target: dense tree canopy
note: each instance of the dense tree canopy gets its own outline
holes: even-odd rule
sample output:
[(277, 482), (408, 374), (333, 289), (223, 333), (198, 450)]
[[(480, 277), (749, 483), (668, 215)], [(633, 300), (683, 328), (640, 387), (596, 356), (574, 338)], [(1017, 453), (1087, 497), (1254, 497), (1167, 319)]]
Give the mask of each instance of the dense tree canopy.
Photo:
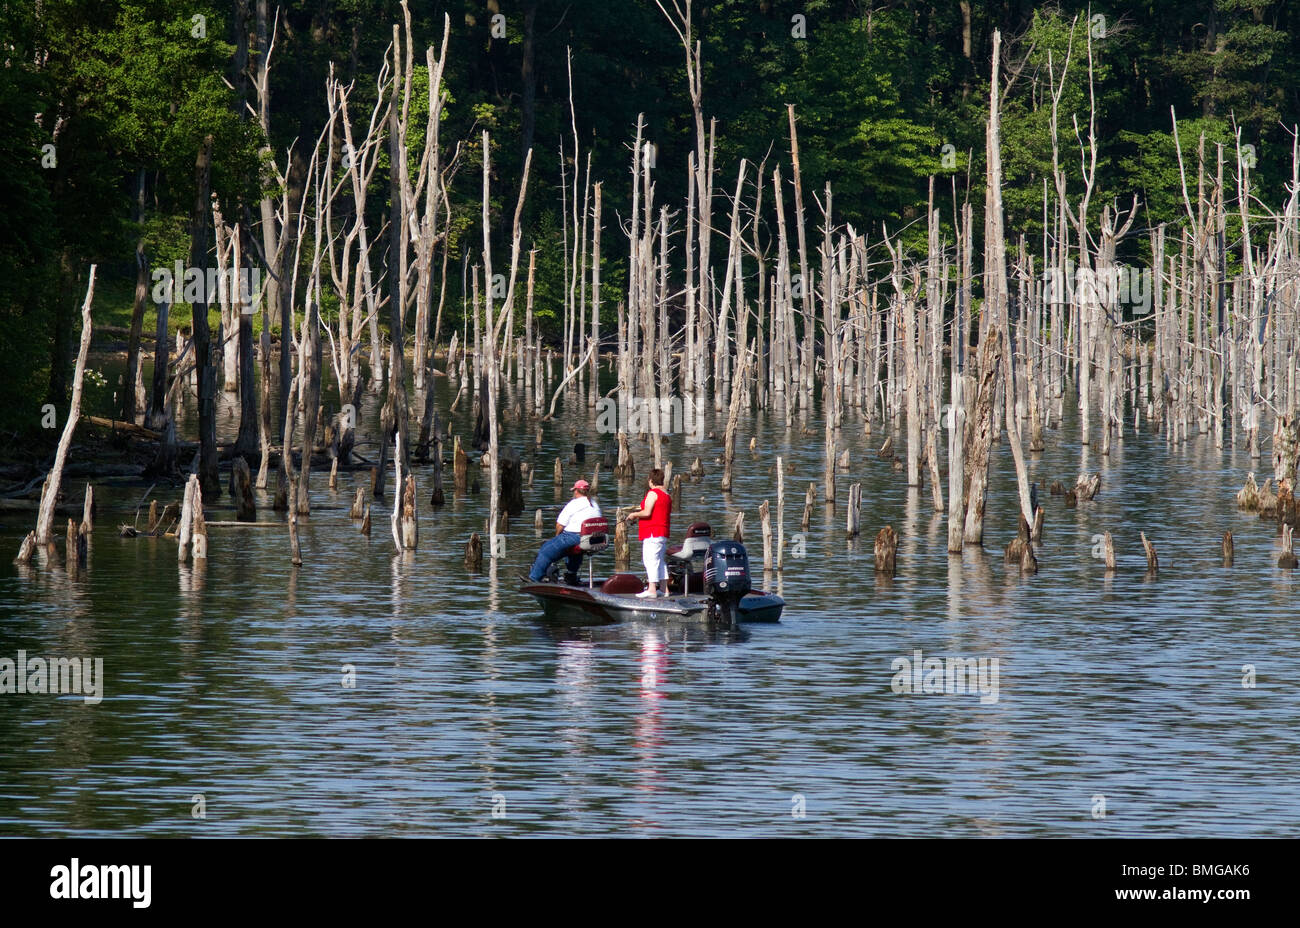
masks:
[[(993, 29), (1005, 35), (1004, 192), (1009, 240), (1042, 234), (1043, 185), (1051, 183), (1050, 103), (1059, 88), (1061, 158), (1071, 191), (1080, 185), (1080, 149), (1095, 105), (1098, 166), (1093, 208), (1138, 197), (1144, 225), (1181, 220), (1182, 200), (1170, 111), (1177, 113), (1183, 155), (1194, 165), (1199, 142), (1250, 145), (1254, 185), (1262, 200), (1277, 202), (1290, 178), (1294, 126), (1300, 113), (1300, 7), (1282, 0), (1151, 0), (1113, 10), (1102, 4), (959, 3), (713, 0), (693, 10), (702, 51), (704, 123), (716, 118), (718, 214), (724, 213), (740, 160), (789, 177), (788, 103), (797, 110), (805, 189), (816, 194), (831, 183), (837, 220), (870, 232), (906, 230), (924, 211), (931, 174), (952, 218), (951, 196), (982, 203), (983, 129)], [(255, 0), (0, 0), (0, 209), (0, 366), (0, 419), (27, 427), (44, 396), (63, 403), (81, 292), (90, 262), (99, 263), (105, 293), (130, 291), (139, 239), (150, 262), (163, 265), (188, 252), (187, 221), (194, 198), (194, 158), (206, 135), (214, 138), (211, 188), (230, 216), (256, 204), (270, 175), (258, 166), (264, 143), (281, 166), (290, 145), (304, 159), (327, 121), (324, 87), (329, 71), (356, 85), (351, 106), (368, 113), (401, 6), (392, 0), (290, 0), (269, 6), (276, 25), (269, 139), (263, 138), (239, 61)], [(475, 134), (492, 130), (495, 204), (505, 242), (526, 148), (535, 149), (524, 246), (538, 249), (538, 315), (552, 321), (563, 283), (561, 184), (579, 170), (604, 183), (605, 281), (614, 300), (623, 284), (631, 141), (639, 113), (656, 148), (656, 200), (678, 209), (687, 197), (687, 155), (695, 149), (695, 127), (684, 69), (685, 51), (656, 0), (412, 2), (417, 51), (441, 41), (443, 16), (451, 23), (443, 144), (466, 141), (450, 195), (455, 215), (448, 305), (458, 309), (463, 261), (475, 262), (481, 162)], [(367, 204), (383, 222), (390, 164), (384, 154)], [(408, 154), (417, 159), (424, 141), (417, 131), (408, 140)], [(147, 197), (142, 215), (136, 204), (142, 173)], [(1071, 68), (1058, 89), (1067, 54)]]

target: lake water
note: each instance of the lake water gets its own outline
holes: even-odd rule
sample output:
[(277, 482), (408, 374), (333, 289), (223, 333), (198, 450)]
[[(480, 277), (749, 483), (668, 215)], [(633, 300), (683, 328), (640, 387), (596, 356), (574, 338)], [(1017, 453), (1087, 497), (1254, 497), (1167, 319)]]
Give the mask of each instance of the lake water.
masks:
[[(1127, 429), (1108, 460), (1079, 446), (1077, 429), (1047, 433), (1047, 452), (1028, 456), (1047, 516), (1037, 576), (1023, 578), (1001, 558), (1015, 527), (1014, 473), (1006, 444), (995, 449), (984, 549), (949, 558), (944, 517), (871, 452), (885, 439), (850, 423), (851, 473), (840, 475), (839, 509), (818, 503), (800, 553), (773, 582), (789, 603), (781, 623), (726, 632), (698, 624), (560, 628), (543, 623), (536, 601), (515, 592), (540, 543), (531, 512), (568, 498), (552, 486), (551, 463), (580, 439), (597, 448), (593, 413), (568, 401), (533, 454), (530, 426), (504, 426), (541, 470), (501, 557), (473, 575), (462, 564), (465, 540), (485, 522), (486, 492), (453, 499), (438, 511), (428, 507), (429, 469), (417, 469), (421, 498), (419, 551), (396, 556), (384, 504), (375, 503), (373, 537), (362, 537), (346, 511), (363, 472), (341, 474), (337, 494), (315, 473), (312, 516), (301, 525), (304, 566), (294, 570), (284, 529), (212, 527), (206, 567), (177, 566), (175, 539), (118, 538), (147, 486), (103, 486), (88, 571), (9, 563), (36, 514), (3, 513), (0, 546), (0, 655), (101, 657), (105, 692), (96, 706), (74, 695), (0, 694), (0, 835), (179, 835), (1226, 836), (1300, 835), (1300, 698), (1296, 695), (1300, 577), (1276, 567), (1277, 525), (1237, 511), (1232, 497), (1253, 465), (1243, 449), (1216, 451), (1208, 435), (1169, 451), (1161, 438)], [(786, 545), (797, 544), (804, 489), (821, 479), (821, 428), (765, 414), (742, 424), (733, 494), (718, 492), (720, 440), (690, 446), (677, 434), (665, 446), (678, 471), (699, 453), (709, 474), (674, 503), (675, 534), (697, 518), (726, 533), (742, 509), (751, 557), (761, 569), (758, 504), (775, 498), (774, 456), (787, 460)], [(893, 692), (894, 659), (924, 656), (998, 660), (998, 696)], [(1102, 473), (1100, 496), (1071, 510), (1045, 487), (1086, 470)], [(649, 451), (634, 441), (639, 479), (619, 485), (604, 472), (598, 497), (606, 508), (639, 502)], [(886, 523), (900, 531), (897, 578), (874, 577), (871, 539)], [(850, 481), (863, 481), (863, 538), (845, 539), (844, 507)], [(1094, 534), (1112, 532), (1121, 563), (1112, 578), (1093, 554)], [(1148, 578), (1138, 531), (1156, 544), (1162, 569)], [(1236, 566), (1222, 567), (1218, 540), (1226, 528), (1236, 535)], [(466, 400), (450, 429), (469, 438)], [(230, 398), (223, 397), (221, 434), (232, 433)], [(159, 504), (180, 498), (179, 487), (157, 487)], [(263, 495), (258, 518), (276, 519)], [(207, 519), (234, 519), (220, 505)]]

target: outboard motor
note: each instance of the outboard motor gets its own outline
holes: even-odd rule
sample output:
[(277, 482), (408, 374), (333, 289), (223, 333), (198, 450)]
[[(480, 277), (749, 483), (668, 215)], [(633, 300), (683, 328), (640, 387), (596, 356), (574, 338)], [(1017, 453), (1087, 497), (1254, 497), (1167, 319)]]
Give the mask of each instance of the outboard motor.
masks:
[(739, 602), (752, 588), (747, 552), (743, 544), (732, 540), (718, 540), (710, 545), (706, 556), (704, 572), (704, 591), (709, 597), (709, 615), (714, 618), (724, 618), (734, 625), (737, 621)]

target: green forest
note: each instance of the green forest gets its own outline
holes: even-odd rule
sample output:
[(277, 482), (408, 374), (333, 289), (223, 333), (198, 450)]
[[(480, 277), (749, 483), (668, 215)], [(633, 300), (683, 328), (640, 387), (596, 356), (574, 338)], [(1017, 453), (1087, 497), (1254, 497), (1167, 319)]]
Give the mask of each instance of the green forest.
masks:
[[(1081, 152), (1095, 120), (1095, 187), (1088, 210), (1138, 204), (1138, 222), (1119, 250), (1139, 262), (1148, 246), (1143, 228), (1186, 221), (1178, 154), (1191, 170), (1217, 144), (1246, 152), (1255, 197), (1276, 209), (1292, 183), (1295, 126), (1300, 109), (1300, 6), (1283, 0), (1150, 1), (1125, 5), (877, 2), (724, 0), (691, 7), (699, 48), (698, 105), (716, 145), (714, 222), (725, 227), (739, 161), (790, 177), (789, 105), (795, 107), (810, 226), (821, 225), (814, 197), (833, 189), (834, 218), (877, 240), (883, 232), (924, 248), (930, 183), (947, 229), (962, 203), (982, 204), (993, 33), (1002, 32), (1002, 195), (1009, 248), (1044, 235), (1045, 194), (1052, 181), (1052, 101), (1058, 99), (1061, 158), (1071, 191), (1082, 185)], [(39, 0), (0, 0), (0, 212), (0, 426), (9, 434), (39, 431), (41, 405), (67, 406), (89, 268), (97, 264), (96, 326), (120, 327), (135, 352), (154, 324), (154, 302), (132, 298), (143, 274), (189, 259), (198, 185), (209, 186), (226, 218), (245, 222), (255, 246), (261, 205), (307, 184), (314, 145), (329, 125), (335, 164), (349, 155), (327, 103), (327, 80), (353, 86), (347, 105), (361, 130), (381, 94), (402, 5), (390, 0)], [(481, 253), (482, 131), (490, 132), (491, 221), (498, 254), (506, 254), (527, 151), (533, 155), (521, 220), (524, 253), (536, 250), (536, 318), (548, 340), (559, 344), (576, 172), (603, 185), (602, 316), (626, 294), (633, 144), (640, 115), (654, 155), (655, 202), (685, 213), (697, 129), (683, 41), (656, 0), (411, 3), (415, 91), (406, 153), (413, 175), (424, 147), (421, 93), (449, 22), (440, 142), (447, 173), (448, 233), (438, 252), (446, 289), (443, 339), (459, 329), (464, 280)], [(389, 217), (393, 147), (379, 145), (364, 207), (378, 231)], [(392, 247), (372, 242), (371, 274), (383, 280)], [(773, 218), (759, 216), (753, 238), (760, 251), (776, 237)], [(198, 177), (195, 158), (210, 148), (210, 175)], [(325, 293), (321, 308), (325, 323), (338, 308)], [(189, 322), (189, 312), (173, 308), (171, 327)], [(1067, 54), (1074, 63), (1058, 86)]]

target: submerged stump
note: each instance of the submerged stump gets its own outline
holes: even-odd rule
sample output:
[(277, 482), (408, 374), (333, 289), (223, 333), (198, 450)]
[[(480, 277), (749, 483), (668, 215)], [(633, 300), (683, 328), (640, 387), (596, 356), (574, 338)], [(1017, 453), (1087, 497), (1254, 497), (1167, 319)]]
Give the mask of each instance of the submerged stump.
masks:
[(1282, 527), (1282, 552), (1277, 561), (1277, 567), (1287, 569), (1293, 569), (1300, 565), (1294, 551), (1294, 529), (1289, 525), (1285, 523)]
[(1250, 472), (1246, 482), (1236, 496), (1236, 501), (1239, 508), (1248, 511), (1258, 511), (1260, 503), (1260, 491), (1255, 478), (1255, 474)]
[(256, 521), (256, 509), (252, 489), (252, 479), (248, 462), (241, 456), (237, 456), (234, 460), (232, 467), (231, 478), (232, 496), (236, 507), (236, 520), (244, 522)]
[(464, 562), (466, 568), (472, 571), (478, 571), (482, 569), (483, 553), (483, 546), (479, 533), (473, 532), (470, 537), (465, 547)]
[(614, 548), (615, 571), (626, 571), (629, 566), (629, 547), (626, 518), (626, 511), (620, 508), (617, 512), (617, 520), (615, 529)]
[(877, 534), (874, 545), (874, 551), (875, 573), (893, 578), (896, 573), (896, 553), (898, 541), (898, 535), (891, 525), (887, 525)]
[(1156, 551), (1154, 546), (1143, 531), (1140, 535), (1147, 560), (1149, 573), (1154, 574), (1158, 572), (1159, 563)]

